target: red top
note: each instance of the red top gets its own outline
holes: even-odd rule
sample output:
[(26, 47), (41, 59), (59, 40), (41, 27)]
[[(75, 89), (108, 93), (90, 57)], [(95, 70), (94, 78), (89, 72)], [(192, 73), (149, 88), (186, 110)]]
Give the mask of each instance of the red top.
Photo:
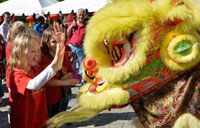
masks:
[(9, 41), (6, 48), (6, 52), (7, 60), (9, 60), (11, 53), (12, 41)]
[[(4, 61), (2, 60), (5, 59), (5, 52), (4, 54), (5, 49), (4, 45), (1, 41), (0, 43), (0, 61)], [(0, 68), (1, 68), (0, 77), (3, 78), (4, 78), (5, 74), (4, 69), (4, 62), (3, 64)]]
[(0, 59), (4, 59), (5, 56), (4, 52), (5, 48), (4, 44), (0, 42)]
[[(55, 104), (59, 102), (63, 97), (62, 93), (61, 86), (46, 86), (46, 100), (48, 105)], [(43, 54), (42, 57), (40, 64), (41, 63), (40, 65), (44, 65), (46, 67), (52, 62), (53, 58), (46, 54)], [(58, 73), (51, 79), (60, 79), (61, 77), (60, 73)]]
[(78, 74), (77, 73), (75, 70), (74, 71), (71, 65), (71, 62), (70, 61), (72, 58), (73, 57), (71, 48), (68, 46), (66, 46), (65, 49), (65, 57), (64, 55), (66, 61), (67, 60), (66, 62), (65, 60), (65, 64), (67, 68), (67, 71), (66, 69), (63, 65), (63, 67), (61, 71), (62, 71), (62, 74), (67, 74), (65, 73), (71, 72), (73, 76), (74, 79), (79, 79), (77, 80), (81, 81), (81, 76)]
[[(76, 45), (83, 45), (83, 42), (85, 34), (85, 30), (86, 24), (83, 24), (79, 26), (80, 25), (76, 24), (76, 28), (75, 26), (72, 30), (71, 38), (70, 39), (70, 43)], [(68, 27), (69, 29), (69, 26), (74, 22), (71, 22)]]
[(16, 69), (11, 73), (10, 85), (12, 101), (10, 101), (11, 110), (10, 117), (11, 124), (11, 128), (42, 128), (45, 126), (45, 122), (48, 118), (48, 114), (46, 104), (45, 85), (38, 90), (30, 90), (26, 89), (26, 87), (29, 81), (37, 75), (40, 73), (32, 70), (28, 73), (28, 77), (22, 70)]
[[(46, 96), (47, 104), (54, 104), (60, 101), (63, 97), (62, 90), (61, 91), (61, 86), (46, 86)], [(70, 62), (68, 56), (68, 52), (71, 50), (69, 46), (66, 46), (64, 57), (63, 63), (63, 67), (62, 68), (52, 79), (61, 79), (61, 77), (65, 74), (69, 72), (73, 72), (73, 70)], [(44, 54), (43, 56), (42, 54), (42, 57), (40, 65), (44, 65), (45, 68), (47, 66), (52, 62), (53, 58), (52, 56), (48, 54)]]
[(6, 85), (9, 89), (10, 87), (10, 82), (9, 77), (10, 79), (9, 74), (9, 60), (11, 53), (11, 51), (12, 41), (9, 41), (6, 48), (7, 64), (6, 65)]

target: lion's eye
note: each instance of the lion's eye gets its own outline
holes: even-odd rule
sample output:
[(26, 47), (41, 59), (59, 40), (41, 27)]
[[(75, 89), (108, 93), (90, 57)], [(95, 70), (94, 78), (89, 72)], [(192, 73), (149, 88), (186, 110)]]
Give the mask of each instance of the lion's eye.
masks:
[(112, 55), (115, 61), (119, 61), (123, 53), (123, 44), (118, 44), (117, 46), (116, 44), (113, 48)]
[(184, 2), (182, 1), (174, 1), (171, 3), (175, 6), (182, 5), (184, 5)]
[(104, 84), (106, 82), (103, 80), (101, 81), (99, 81), (98, 84), (100, 86)]

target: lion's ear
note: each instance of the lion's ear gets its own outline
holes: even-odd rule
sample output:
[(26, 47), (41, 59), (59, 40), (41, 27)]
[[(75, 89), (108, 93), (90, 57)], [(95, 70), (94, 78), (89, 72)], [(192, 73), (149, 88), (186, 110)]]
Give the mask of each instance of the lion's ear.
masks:
[(123, 1), (130, 1), (128, 0), (107, 0), (107, 4), (116, 3), (114, 2)]
[(113, 3), (115, 1), (113, 0), (107, 0), (107, 4)]

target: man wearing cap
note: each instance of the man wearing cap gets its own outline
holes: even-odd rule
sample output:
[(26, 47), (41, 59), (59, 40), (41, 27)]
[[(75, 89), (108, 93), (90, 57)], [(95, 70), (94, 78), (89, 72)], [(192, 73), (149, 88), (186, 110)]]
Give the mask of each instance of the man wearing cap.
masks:
[[(83, 60), (85, 56), (83, 48), (83, 40), (84, 40), (86, 24), (84, 19), (86, 14), (84, 9), (80, 8), (80, 10), (79, 8), (76, 14), (77, 18), (77, 20), (75, 20), (69, 24), (69, 26), (67, 30), (67, 35), (70, 39), (69, 47), (70, 46), (72, 50), (72, 51), (74, 54), (74, 60), (72, 64), (72, 68), (73, 67), (75, 71), (76, 69), (76, 59), (78, 59), (79, 70), (79, 74), (82, 76), (82, 60)], [(83, 76), (82, 78), (81, 85), (85, 84), (84, 83), (84, 81)]]

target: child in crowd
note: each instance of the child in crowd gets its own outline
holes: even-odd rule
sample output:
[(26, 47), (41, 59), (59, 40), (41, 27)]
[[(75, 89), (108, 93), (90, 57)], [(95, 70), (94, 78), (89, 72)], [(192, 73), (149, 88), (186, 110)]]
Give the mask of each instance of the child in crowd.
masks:
[[(4, 106), (5, 104), (2, 99), (2, 98), (4, 95), (3, 89), (2, 86), (2, 80), (4, 76), (4, 72), (3, 67), (4, 66), (0, 65), (0, 106)], [(3, 38), (1, 34), (0, 35), (0, 62), (4, 60), (5, 58), (4, 50), (5, 52), (5, 50), (3, 42)]]
[(17, 21), (11, 24), (7, 35), (8, 43), (6, 50), (7, 60), (9, 60), (11, 52), (11, 48), (12, 42), (18, 34), (24, 31), (25, 29), (25, 24), (21, 21)]
[(37, 19), (37, 23), (34, 25), (33, 29), (35, 30), (42, 36), (44, 30), (43, 26), (45, 21), (45, 18), (43, 16), (39, 16)]
[(3, 61), (5, 58), (5, 47), (3, 43), (3, 37), (0, 33), (0, 61)]
[[(68, 58), (69, 57), (67, 53), (68, 53), (67, 48), (65, 48), (64, 58), (63, 65), (62, 69), (53, 77), (53, 79), (48, 82), (47, 85), (51, 85), (46, 87), (47, 109), (48, 108), (49, 117), (51, 117), (60, 112), (60, 107), (62, 103), (63, 102), (59, 102), (63, 99), (63, 91), (61, 85), (62, 87), (65, 83), (65, 87), (66, 89), (66, 85), (70, 86), (78, 84), (79, 80), (75, 79), (71, 79), (72, 75), (72, 73), (70, 78), (70, 74), (67, 72), (73, 72), (70, 62)], [(53, 37), (52, 32), (53, 28), (52, 27), (48, 27), (44, 32), (43, 34), (42, 45), (42, 49), (41, 47), (42, 53), (41, 64), (39, 65), (44, 65), (46, 66), (50, 64), (54, 57), (56, 52), (56, 47), (57, 43), (55, 38)], [(71, 88), (69, 87), (67, 87), (69, 96), (71, 93)], [(68, 102), (67, 102), (63, 105), (67, 106)], [(66, 111), (66, 106), (65, 109)], [(51, 86), (52, 85), (54, 86)]]
[(46, 101), (45, 88), (44, 84), (55, 75), (57, 71), (58, 71), (62, 68), (62, 64), (64, 55), (64, 50), (65, 50), (63, 38), (60, 36), (64, 34), (59, 27), (58, 30), (54, 29), (53, 35), (57, 42), (57, 50), (54, 59), (42, 72), (40, 67), (37, 66), (40, 59), (40, 43), (39, 38), (35, 34), (27, 32), (20, 33), (13, 41), (10, 59), (9, 60), (9, 64), (10, 86), (11, 92), (10, 92), (12, 100), (10, 103), (12, 109), (11, 110), (10, 121), (11, 119), (11, 128), (42, 128), (45, 126), (45, 122), (48, 118), (48, 115), (46, 105)]
[(8, 43), (6, 49), (7, 62), (6, 67), (6, 85), (9, 89), (10, 87), (9, 72), (9, 62), (11, 51), (12, 42), (18, 34), (24, 32), (26, 27), (25, 28), (25, 24), (24, 23), (20, 21), (15, 21), (17, 22), (12, 23), (9, 30), (7, 35)]
[[(7, 34), (8, 43), (6, 49), (7, 62), (6, 65), (6, 85), (9, 91), (10, 91), (10, 86), (9, 71), (9, 62), (11, 51), (12, 42), (18, 34), (24, 32), (26, 27), (25, 28), (25, 24), (24, 23), (20, 21), (15, 21), (17, 22), (12, 23), (10, 26), (9, 30)], [(11, 109), (9, 106), (8, 115), (8, 121), (10, 124), (10, 113)], [(11, 100), (11, 99), (9, 95), (9, 100)], [(10, 93), (8, 94), (10, 95)]]

